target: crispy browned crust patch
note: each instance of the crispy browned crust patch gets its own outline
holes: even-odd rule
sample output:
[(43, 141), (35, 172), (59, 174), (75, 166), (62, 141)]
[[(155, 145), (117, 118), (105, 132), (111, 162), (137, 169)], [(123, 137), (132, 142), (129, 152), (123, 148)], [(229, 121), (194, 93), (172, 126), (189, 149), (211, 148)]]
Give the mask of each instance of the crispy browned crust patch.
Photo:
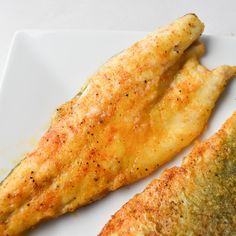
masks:
[(181, 167), (175, 167), (165, 171), (159, 178), (151, 182), (143, 192), (137, 195), (127, 203), (114, 215), (101, 232), (100, 236), (111, 235), (195, 235), (235, 235), (236, 231), (236, 149), (236, 112), (215, 135), (206, 141), (195, 145), (194, 149), (185, 159)]

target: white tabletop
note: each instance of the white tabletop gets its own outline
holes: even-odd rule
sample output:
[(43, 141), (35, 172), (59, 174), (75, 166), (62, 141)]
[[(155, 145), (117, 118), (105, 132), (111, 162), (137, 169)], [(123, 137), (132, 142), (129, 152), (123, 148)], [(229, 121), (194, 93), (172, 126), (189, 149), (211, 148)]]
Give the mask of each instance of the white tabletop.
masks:
[(192, 12), (196, 13), (206, 25), (205, 33), (209, 34), (232, 35), (236, 34), (236, 22), (235, 18), (236, 8), (236, 1), (234, 0), (157, 0), (20, 0), (0, 0), (0, 74), (1, 74), (11, 40), (15, 31), (23, 29), (78, 29), (127, 30), (150, 31), (173, 20), (178, 17), (187, 13)]

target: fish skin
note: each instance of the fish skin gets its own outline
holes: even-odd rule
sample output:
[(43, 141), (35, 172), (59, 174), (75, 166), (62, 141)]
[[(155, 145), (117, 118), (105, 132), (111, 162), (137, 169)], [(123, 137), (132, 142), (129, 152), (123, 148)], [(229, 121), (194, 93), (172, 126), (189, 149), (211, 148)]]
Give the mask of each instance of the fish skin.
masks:
[[(155, 132), (160, 130), (158, 123), (163, 121), (163, 114), (157, 114), (157, 107), (165, 104), (165, 100), (171, 101), (179, 113), (184, 108), (186, 115), (199, 107), (186, 98), (187, 94), (195, 98), (193, 86), (184, 85), (187, 89), (180, 101), (175, 100), (177, 95), (175, 90), (176, 86), (170, 81), (177, 78), (173, 75), (189, 46), (198, 39), (203, 30), (203, 25), (195, 15), (186, 15), (168, 26), (152, 33), (103, 65), (96, 74), (91, 77), (83, 92), (59, 108), (49, 129), (41, 139), (35, 149), (31, 152), (25, 158), (0, 185), (0, 235), (18, 235), (43, 220), (65, 214), (102, 197), (109, 192), (145, 177), (171, 158), (179, 151), (193, 140), (203, 129), (214, 105), (225, 84), (234, 73), (232, 67), (222, 68), (222, 72), (214, 75), (217, 79), (212, 81), (211, 89), (202, 96), (209, 102), (199, 112), (199, 116), (191, 120), (191, 128), (189, 133), (190, 124), (183, 121), (184, 129), (176, 135), (185, 139), (180, 142), (176, 141), (176, 147), (172, 150), (165, 145), (159, 146), (165, 138), (164, 131), (161, 135)], [(200, 84), (195, 90), (203, 91), (204, 83)], [(161, 155), (155, 156), (159, 152), (167, 152), (166, 159)], [(191, 63), (195, 66), (201, 66), (197, 64), (197, 60), (193, 58)], [(172, 113), (164, 112), (170, 121)], [(174, 133), (167, 132), (170, 139)], [(207, 74), (207, 70), (201, 69)], [(156, 150), (161, 146), (162, 150)]]
[(236, 164), (236, 111), (232, 116), (215, 135), (205, 141), (195, 145), (192, 151), (184, 160), (181, 167), (174, 167), (163, 172), (159, 179), (153, 180), (145, 189), (142, 193), (136, 195), (117, 212), (106, 225), (99, 236), (127, 236), (136, 235), (140, 236), (175, 235), (179, 236), (184, 235), (235, 235), (236, 233)]

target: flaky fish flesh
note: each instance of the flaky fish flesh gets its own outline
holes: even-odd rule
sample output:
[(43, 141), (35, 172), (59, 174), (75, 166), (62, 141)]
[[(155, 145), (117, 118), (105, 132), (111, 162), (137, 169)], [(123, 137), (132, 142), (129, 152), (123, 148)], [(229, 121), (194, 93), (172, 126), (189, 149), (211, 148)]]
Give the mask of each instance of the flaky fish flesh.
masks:
[(189, 14), (177, 20), (169, 26), (157, 30), (107, 62), (89, 79), (87, 84), (80, 93), (67, 103), (59, 107), (49, 129), (41, 139), (35, 149), (26, 155), (25, 159), (20, 163), (0, 185), (0, 235), (18, 235), (43, 220), (56, 217), (90, 203), (102, 197), (109, 192), (145, 177), (171, 158), (200, 134), (204, 128), (216, 101), (226, 83), (235, 73), (235, 68), (226, 65), (210, 72), (199, 64), (197, 58), (203, 51), (202, 45), (194, 42), (198, 39), (203, 30), (203, 25), (195, 15)]
[(151, 236), (164, 235), (168, 236), (197, 235), (236, 235), (236, 112), (215, 135), (206, 141), (196, 145), (190, 155), (185, 158), (181, 167), (175, 167), (165, 171), (160, 178), (152, 181), (142, 193), (138, 194), (126, 204), (114, 215), (110, 221), (104, 228), (100, 236), (129, 236), (133, 235), (137, 236)]

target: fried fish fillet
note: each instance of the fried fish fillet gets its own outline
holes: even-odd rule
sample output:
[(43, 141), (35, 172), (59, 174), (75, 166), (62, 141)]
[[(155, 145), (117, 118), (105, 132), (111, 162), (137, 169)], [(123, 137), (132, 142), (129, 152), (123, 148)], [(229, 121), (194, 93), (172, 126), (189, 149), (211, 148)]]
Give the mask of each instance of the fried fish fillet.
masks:
[[(202, 45), (196, 45), (188, 49), (198, 38), (203, 30), (203, 25), (195, 15), (190, 14), (183, 17), (166, 27), (152, 33), (103, 65), (96, 74), (90, 78), (88, 83), (81, 93), (58, 109), (50, 127), (34, 150), (27, 154), (26, 158), (20, 163), (0, 185), (0, 235), (18, 235), (44, 219), (56, 217), (101, 198), (108, 192), (133, 182), (148, 175), (160, 165), (167, 161), (188, 144), (202, 131), (214, 106), (215, 102), (229, 79), (236, 72), (233, 67), (223, 66), (211, 72), (199, 65), (196, 57), (202, 53)], [(186, 59), (188, 59), (181, 72), (177, 72)]]
[(152, 236), (159, 235), (236, 235), (236, 112), (215, 135), (206, 141), (196, 145), (190, 155), (186, 157), (181, 167), (175, 167), (165, 171), (160, 178), (152, 181), (142, 193), (138, 194), (126, 204), (114, 215), (110, 221), (104, 228), (100, 235), (102, 236), (109, 235), (117, 236), (122, 235), (133, 235), (137, 236), (146, 235)]

